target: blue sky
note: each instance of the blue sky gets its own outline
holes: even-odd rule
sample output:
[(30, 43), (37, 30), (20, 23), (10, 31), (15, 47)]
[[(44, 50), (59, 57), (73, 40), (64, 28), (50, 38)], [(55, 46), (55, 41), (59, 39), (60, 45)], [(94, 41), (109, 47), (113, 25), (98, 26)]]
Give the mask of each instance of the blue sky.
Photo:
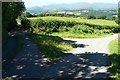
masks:
[(25, 6), (28, 7), (41, 6), (49, 5), (51, 4), (55, 4), (68, 3), (66, 4), (73, 3), (82, 2), (95, 3), (99, 3), (97, 2), (104, 3), (118, 3), (120, 0), (23, 0), (21, 1), (25, 2)]

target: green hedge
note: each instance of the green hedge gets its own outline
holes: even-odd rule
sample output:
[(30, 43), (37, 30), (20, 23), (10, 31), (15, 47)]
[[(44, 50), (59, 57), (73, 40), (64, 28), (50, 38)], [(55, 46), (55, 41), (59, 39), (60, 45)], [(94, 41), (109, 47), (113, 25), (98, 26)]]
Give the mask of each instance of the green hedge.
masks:
[(104, 29), (109, 30), (110, 30), (115, 33), (119, 32), (120, 30), (118, 27), (114, 26), (108, 26), (104, 25), (104, 26), (92, 24), (86, 23), (74, 22), (76, 21), (72, 22), (74, 21), (69, 21), (55, 20), (50, 20), (36, 19), (30, 19), (31, 22), (31, 26), (32, 24), (33, 28), (35, 28), (39, 29), (39, 31), (50, 33), (54, 32), (58, 32), (62, 30), (62, 28), (64, 28), (66, 32), (67, 31), (69, 30), (66, 28), (71, 28), (76, 25), (85, 25), (93, 29), (104, 30)]

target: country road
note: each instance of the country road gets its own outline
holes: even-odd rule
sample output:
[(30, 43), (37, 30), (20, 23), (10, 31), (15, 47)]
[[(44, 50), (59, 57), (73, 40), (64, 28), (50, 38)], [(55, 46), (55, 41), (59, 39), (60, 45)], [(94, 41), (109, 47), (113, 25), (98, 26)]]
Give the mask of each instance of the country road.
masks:
[(115, 34), (109, 37), (101, 38), (93, 38), (87, 39), (89, 38), (85, 39), (78, 39), (64, 38), (64, 39), (68, 41), (73, 42), (73, 44), (75, 44), (77, 48), (73, 49), (74, 50), (69, 51), (69, 53), (78, 54), (76, 53), (80, 54), (79, 53), (91, 52), (96, 53), (96, 52), (101, 53), (108, 53), (109, 54), (108, 46), (109, 42), (113, 40), (118, 38), (118, 34)]
[(3, 77), (7, 77), (28, 78), (37, 78), (41, 80), (42, 79), (46, 79), (48, 80), (54, 78), (80, 78), (84, 80), (86, 78), (95, 79), (95, 80), (103, 78), (104, 80), (108, 80), (108, 79), (110, 75), (109, 71), (108, 71), (110, 63), (109, 64), (108, 54), (109, 54), (108, 50), (108, 46), (107, 46), (110, 41), (116, 39), (118, 36), (118, 34), (113, 35), (109, 37), (103, 38), (84, 39), (70, 39), (66, 38), (65, 40), (70, 41), (77, 46), (74, 49), (59, 57), (59, 60), (55, 61), (49, 62), (45, 59), (40, 57), (41, 51), (39, 51), (37, 45), (32, 42), (24, 33), (19, 33), (19, 34), (25, 42), (25, 44), (23, 47), (22, 51), (12, 60), (10, 64), (6, 66), (5, 70), (3, 70)]

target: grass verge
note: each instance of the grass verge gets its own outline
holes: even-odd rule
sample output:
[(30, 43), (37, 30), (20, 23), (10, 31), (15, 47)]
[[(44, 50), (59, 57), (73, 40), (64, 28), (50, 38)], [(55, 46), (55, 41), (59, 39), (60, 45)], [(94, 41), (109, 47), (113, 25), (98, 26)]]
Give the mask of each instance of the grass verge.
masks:
[(110, 59), (112, 64), (111, 65), (112, 69), (111, 70), (112, 76), (116, 78), (116, 80), (120, 80), (120, 54), (118, 48), (119, 50), (118, 46), (120, 46), (120, 42), (118, 45), (118, 39), (114, 40), (109, 43), (109, 50), (111, 54), (109, 56)]
[(84, 33), (80, 33), (66, 32), (58, 32), (50, 34), (53, 36), (58, 36), (64, 38), (98, 38), (107, 37), (113, 34), (114, 33), (106, 34), (101, 34), (103, 33), (99, 34), (94, 34)]
[(56, 36), (47, 35), (37, 34), (33, 33), (35, 34), (30, 33), (26, 34), (36, 43), (42, 52), (44, 56), (45, 55), (48, 59), (49, 61), (50, 59), (50, 61), (54, 59), (59, 55), (63, 54), (64, 52), (68, 51), (74, 47), (68, 42), (67, 42), (61, 38)]

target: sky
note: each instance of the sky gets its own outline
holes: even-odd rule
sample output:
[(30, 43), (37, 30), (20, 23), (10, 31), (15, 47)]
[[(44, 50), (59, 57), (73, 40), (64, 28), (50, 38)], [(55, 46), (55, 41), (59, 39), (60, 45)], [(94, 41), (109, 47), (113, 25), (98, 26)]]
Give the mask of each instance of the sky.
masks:
[(120, 0), (23, 0), (21, 1), (25, 2), (25, 6), (28, 7), (34, 7), (39, 6), (39, 7), (47, 5), (55, 4), (68, 3), (66, 4), (73, 3), (83, 2), (94, 3), (100, 3), (98, 2), (103, 3), (118, 3)]

